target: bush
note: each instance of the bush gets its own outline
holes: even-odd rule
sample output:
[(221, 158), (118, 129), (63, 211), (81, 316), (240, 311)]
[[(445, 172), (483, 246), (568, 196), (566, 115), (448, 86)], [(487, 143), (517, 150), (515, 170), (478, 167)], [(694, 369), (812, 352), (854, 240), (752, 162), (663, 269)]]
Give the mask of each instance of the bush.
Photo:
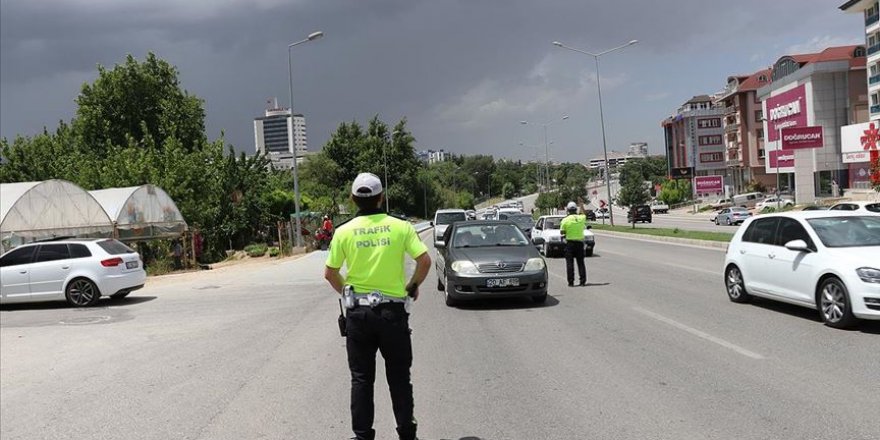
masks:
[(261, 257), (265, 255), (268, 250), (268, 246), (265, 244), (252, 244), (245, 247), (245, 251), (250, 257), (255, 258)]
[(270, 257), (276, 257), (280, 255), (280, 249), (277, 247), (273, 247), (275, 246), (268, 248), (268, 252)]

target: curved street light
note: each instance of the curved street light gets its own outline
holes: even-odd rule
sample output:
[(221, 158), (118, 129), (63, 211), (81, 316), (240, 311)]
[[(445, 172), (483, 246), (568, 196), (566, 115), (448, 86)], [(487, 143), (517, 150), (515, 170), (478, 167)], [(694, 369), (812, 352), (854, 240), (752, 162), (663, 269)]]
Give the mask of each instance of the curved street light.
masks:
[(292, 71), (291, 48), (301, 44), (321, 38), (324, 34), (320, 31), (309, 34), (305, 39), (292, 43), (287, 46), (288, 57), (289, 91), (290, 113), (289, 118), (290, 124), (288, 132), (289, 140), (289, 145), (293, 153), (293, 165), (292, 169), (294, 181), (295, 205), (295, 241), (296, 247), (303, 247), (302, 236), (302, 230), (300, 214), (300, 194), (298, 182), (297, 159), (297, 154), (296, 147), (294, 143), (293, 124), (293, 119), (294, 115), (293, 111), (292, 78)]
[[(547, 141), (547, 127), (555, 123), (564, 121), (569, 119), (569, 115), (562, 115), (561, 119), (559, 118), (555, 118), (542, 124), (540, 124), (543, 128), (544, 141), (545, 151), (545, 172), (546, 186), (549, 186), (549, 145)], [(520, 121), (520, 125), (529, 125), (528, 121), (524, 120)]]
[(611, 203), (611, 190), (607, 146), (602, 99), (599, 69), (599, 57), (606, 54), (637, 44), (639, 40), (632, 40), (627, 43), (598, 53), (593, 53), (570, 47), (558, 41), (554, 41), (552, 44), (558, 47), (576, 52), (590, 56), (594, 58), (596, 66), (597, 82), (600, 116), (603, 144), (603, 148), (605, 168), (605, 176), (607, 193), (609, 208), (609, 220), (611, 225), (614, 226), (613, 215), (613, 207)]

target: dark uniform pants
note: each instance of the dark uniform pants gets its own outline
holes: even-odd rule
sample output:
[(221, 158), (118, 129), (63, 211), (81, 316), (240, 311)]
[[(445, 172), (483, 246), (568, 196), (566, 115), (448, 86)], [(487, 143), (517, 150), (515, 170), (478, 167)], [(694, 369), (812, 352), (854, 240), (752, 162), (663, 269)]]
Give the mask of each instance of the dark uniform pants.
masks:
[(346, 345), (351, 378), (351, 408), (353, 432), (358, 440), (371, 440), (375, 439), (374, 422), (374, 386), (376, 366), (376, 351), (380, 351), (385, 361), (386, 376), (390, 391), (393, 410), (396, 421), (399, 438), (405, 440), (416, 439), (416, 425), (413, 413), (414, 406), (412, 385), (410, 379), (410, 370), (412, 362), (412, 349), (408, 318), (402, 303), (381, 304), (375, 308), (359, 307), (348, 311)]
[(581, 241), (567, 241), (565, 251), (565, 258), (568, 284), (571, 285), (574, 283), (574, 260), (576, 260), (579, 274), (579, 280), (582, 285), (586, 282), (586, 270), (584, 260), (585, 255), (584, 248), (584, 243)]

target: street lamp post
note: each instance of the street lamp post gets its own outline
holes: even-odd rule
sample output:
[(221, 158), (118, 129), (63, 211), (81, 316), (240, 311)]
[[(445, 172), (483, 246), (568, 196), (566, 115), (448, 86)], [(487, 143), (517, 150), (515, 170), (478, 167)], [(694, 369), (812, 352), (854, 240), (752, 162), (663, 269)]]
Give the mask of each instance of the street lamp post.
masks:
[[(543, 134), (545, 150), (545, 164), (544, 183), (545, 187), (549, 187), (550, 182), (549, 161), (549, 146), (547, 136), (547, 127), (552, 124), (558, 122), (564, 121), (570, 118), (568, 115), (563, 115), (561, 119), (554, 119), (541, 124), (543, 128)], [(523, 125), (528, 125), (528, 121), (523, 120), (519, 123)]]
[[(390, 187), (388, 179), (388, 173), (387, 156), (385, 144), (383, 141), (383, 155), (385, 182), (385, 186), (386, 188), (385, 193), (386, 209), (386, 213), (390, 213), (390, 205), (388, 193), (388, 188)], [(400, 133), (402, 133), (398, 130), (396, 130), (391, 133), (391, 139), (390, 139), (392, 150), (394, 146), (394, 137)]]
[(614, 225), (613, 214), (613, 207), (611, 203), (611, 192), (609, 168), (607, 149), (606, 133), (605, 129), (601, 90), (599, 67), (599, 57), (606, 54), (613, 52), (638, 43), (638, 40), (632, 40), (625, 44), (599, 53), (592, 53), (567, 46), (557, 40), (552, 43), (558, 47), (594, 57), (596, 66), (598, 97), (599, 104), (604, 156), (606, 180), (606, 186), (609, 205), (609, 219), (612, 226)]
[(292, 82), (292, 67), (291, 48), (301, 44), (321, 38), (324, 32), (318, 31), (308, 35), (306, 39), (287, 45), (288, 58), (289, 90), (289, 99), (290, 105), (289, 114), (290, 127), (288, 131), (289, 143), (293, 151), (293, 167), (292, 167), (294, 182), (295, 204), (295, 241), (296, 247), (303, 247), (302, 236), (302, 232), (300, 213), (300, 194), (298, 182), (297, 159), (297, 151), (294, 143), (293, 122), (293, 105)]

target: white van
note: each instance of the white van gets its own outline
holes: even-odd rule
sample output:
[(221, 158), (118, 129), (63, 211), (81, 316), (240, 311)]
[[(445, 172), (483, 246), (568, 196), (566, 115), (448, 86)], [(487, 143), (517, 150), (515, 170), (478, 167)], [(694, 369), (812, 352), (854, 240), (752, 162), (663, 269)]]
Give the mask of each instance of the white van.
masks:
[(441, 242), (446, 229), (452, 223), (460, 221), (466, 221), (467, 219), (466, 211), (462, 209), (443, 209), (436, 211), (434, 221), (430, 223), (434, 228), (434, 243)]
[(754, 208), (757, 204), (765, 199), (765, 194), (758, 192), (752, 192), (733, 196), (732, 201), (732, 205), (737, 207), (750, 208)]

